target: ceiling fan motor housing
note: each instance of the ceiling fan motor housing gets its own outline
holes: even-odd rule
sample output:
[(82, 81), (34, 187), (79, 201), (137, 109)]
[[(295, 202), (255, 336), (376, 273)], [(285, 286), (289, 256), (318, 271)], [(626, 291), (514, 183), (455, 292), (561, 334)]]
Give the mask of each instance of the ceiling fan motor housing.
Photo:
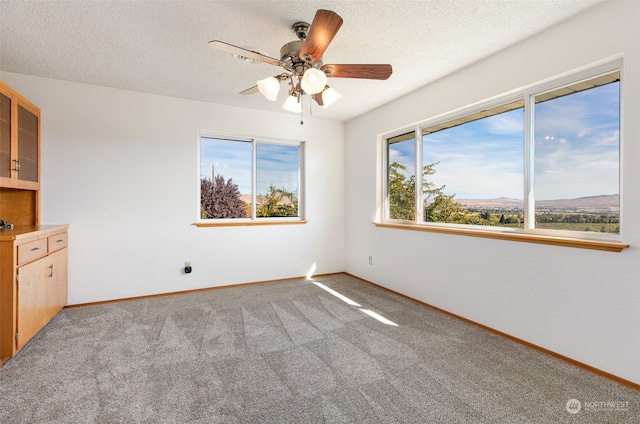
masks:
[(308, 69), (312, 67), (319, 68), (322, 64), (322, 59), (312, 65), (301, 58), (300, 58), (299, 54), (304, 42), (302, 39), (297, 41), (293, 41), (286, 44), (281, 48), (280, 52), (281, 60), (286, 63), (293, 71), (294, 75), (299, 76), (303, 74)]

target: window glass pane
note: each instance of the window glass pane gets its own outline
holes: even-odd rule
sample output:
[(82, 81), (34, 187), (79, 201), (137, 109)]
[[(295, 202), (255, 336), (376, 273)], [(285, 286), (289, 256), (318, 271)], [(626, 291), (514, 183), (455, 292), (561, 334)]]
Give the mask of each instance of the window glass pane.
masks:
[[(536, 228), (560, 230), (598, 232), (619, 234), (620, 203), (619, 194), (619, 135), (620, 85), (619, 81), (593, 86), (604, 80), (601, 77), (582, 83), (581, 91), (575, 91), (575, 85), (536, 96), (534, 121), (535, 153), (534, 169), (535, 221)], [(613, 73), (609, 81), (619, 79), (619, 73)]]
[(407, 220), (415, 221), (415, 133), (411, 132), (403, 135), (391, 138), (387, 140), (387, 146), (388, 170), (387, 174), (388, 200), (389, 207), (388, 216), (389, 219)]
[(252, 142), (200, 137), (200, 155), (201, 219), (232, 218), (251, 218), (250, 208), (251, 196)]
[(256, 217), (295, 217), (299, 216), (298, 200), (299, 196), (299, 146), (257, 143), (256, 171), (257, 197)]
[(523, 101), (519, 101), (423, 129), (423, 189), (424, 221), (463, 224), (523, 228), (524, 132), (524, 116)]

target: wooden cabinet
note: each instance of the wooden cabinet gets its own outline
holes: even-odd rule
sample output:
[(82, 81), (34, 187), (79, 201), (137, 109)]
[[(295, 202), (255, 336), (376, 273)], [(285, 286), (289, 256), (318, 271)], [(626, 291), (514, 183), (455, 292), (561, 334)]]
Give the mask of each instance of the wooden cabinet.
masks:
[(18, 351), (65, 306), (67, 301), (67, 251), (64, 249), (50, 254), (43, 258), (18, 268), (17, 277), (17, 325), (16, 348)]
[(26, 226), (0, 231), (0, 364), (4, 363), (19, 350), (53, 318), (67, 303), (67, 249), (68, 225), (60, 226)]
[(0, 219), (16, 225), (37, 225), (39, 221), (40, 159), (40, 110), (34, 105), (0, 80)]
[(40, 110), (26, 99), (6, 85), (0, 81), (0, 186), (10, 188), (17, 188), (33, 190), (38, 190), (40, 181), (39, 157), (40, 153)]
[(20, 349), (66, 305), (67, 297), (67, 225), (39, 226), (40, 162), (40, 110), (26, 99), (5, 84), (0, 80), (0, 219), (14, 226), (0, 229), (0, 366)]

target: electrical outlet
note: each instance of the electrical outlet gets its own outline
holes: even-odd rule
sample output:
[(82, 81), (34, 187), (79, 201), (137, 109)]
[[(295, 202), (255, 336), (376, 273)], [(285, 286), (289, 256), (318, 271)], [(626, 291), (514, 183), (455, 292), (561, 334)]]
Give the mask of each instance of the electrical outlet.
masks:
[(369, 265), (372, 265), (373, 261), (372, 256), (369, 256), (368, 259)]

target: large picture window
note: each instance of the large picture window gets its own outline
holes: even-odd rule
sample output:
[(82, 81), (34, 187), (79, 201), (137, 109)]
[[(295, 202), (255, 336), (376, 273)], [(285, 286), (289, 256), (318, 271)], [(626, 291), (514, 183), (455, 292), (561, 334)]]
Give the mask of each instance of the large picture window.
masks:
[(303, 143), (297, 142), (247, 140), (203, 135), (200, 138), (200, 220), (228, 220), (301, 219), (301, 184), (303, 149)]
[(620, 240), (620, 62), (553, 82), (531, 87), (509, 97), (425, 123), (385, 138), (385, 168), (386, 182), (383, 195), (385, 221), (435, 226), (484, 229), (492, 231), (534, 233), (572, 238)]

